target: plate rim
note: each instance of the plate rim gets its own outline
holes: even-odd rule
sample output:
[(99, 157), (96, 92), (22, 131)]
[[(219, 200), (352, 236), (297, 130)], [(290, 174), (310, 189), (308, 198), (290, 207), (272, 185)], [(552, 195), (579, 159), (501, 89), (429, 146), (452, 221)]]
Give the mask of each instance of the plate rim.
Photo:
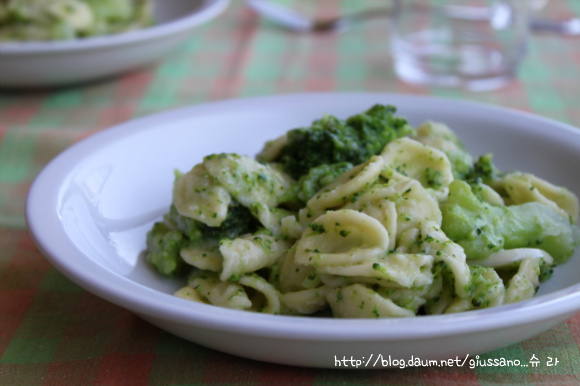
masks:
[[(262, 104), (267, 101), (288, 103), (291, 99), (318, 98), (354, 98), (362, 96), (378, 99), (392, 100), (398, 98), (464, 106), (526, 119), (540, 120), (554, 128), (580, 137), (580, 130), (568, 124), (520, 110), (477, 102), (429, 96), (372, 92), (322, 92), (318, 93), (295, 93), (228, 99), (173, 109), (128, 121), (111, 127), (84, 139), (66, 149), (54, 158), (45, 166), (32, 183), (26, 201), (26, 221), (31, 237), (44, 256), (63, 274), (90, 292), (138, 314), (180, 323), (193, 324), (216, 330), (233, 329), (238, 333), (247, 335), (293, 339), (299, 334), (300, 339), (311, 341), (330, 341), (411, 340), (482, 332), (540, 322), (580, 310), (580, 283), (559, 290), (524, 302), (488, 309), (450, 315), (423, 316), (416, 318), (394, 319), (342, 319), (324, 318), (324, 323), (317, 323), (318, 317), (267, 315), (227, 309), (203, 304), (192, 303), (161, 292), (132, 281), (87, 259), (94, 268), (113, 275), (120, 287), (104, 286), (102, 282), (90, 277), (89, 272), (80, 272), (58, 255), (56, 246), (39, 225), (39, 218), (46, 224), (47, 218), (52, 226), (59, 226), (58, 218), (54, 217), (60, 183), (48, 195), (44, 185), (58, 177), (60, 182), (74, 171), (71, 160), (77, 153), (86, 154), (90, 147), (96, 152), (101, 145), (144, 129), (143, 124), (154, 131), (156, 123), (165, 122), (184, 113), (192, 114), (215, 111), (234, 106), (239, 109), (247, 105)], [(81, 253), (65, 236), (66, 253)], [(133, 289), (140, 286), (148, 297), (118, 290)], [(397, 326), (396, 331), (383, 328), (387, 326)], [(489, 314), (498, 316), (494, 318), (479, 318)], [(70, 166), (64, 169), (59, 166), (63, 164)], [(541, 312), (547, 307), (551, 312)]]

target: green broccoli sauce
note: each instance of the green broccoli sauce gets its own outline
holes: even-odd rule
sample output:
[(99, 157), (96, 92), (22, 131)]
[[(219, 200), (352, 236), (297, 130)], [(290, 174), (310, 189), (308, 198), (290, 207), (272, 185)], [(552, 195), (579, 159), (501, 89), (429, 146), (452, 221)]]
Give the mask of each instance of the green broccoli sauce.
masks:
[(485, 308), (490, 306), (490, 303), (493, 299), (493, 289), (503, 284), (499, 277), (486, 278), (486, 273), (487, 269), (479, 266), (472, 266), (470, 268), (472, 284), (471, 285), (471, 290), (472, 296), (471, 301), (473, 308)]
[(219, 227), (210, 227), (201, 223), (197, 224), (201, 227), (202, 238), (207, 239), (220, 240), (223, 239), (233, 239), (243, 234), (252, 233), (258, 230), (261, 225), (252, 215), (250, 210), (233, 200), (230, 204), (226, 218)]
[(187, 266), (182, 260), (179, 253), (181, 248), (197, 243), (211, 241), (218, 242), (223, 239), (233, 239), (243, 234), (253, 233), (259, 229), (261, 225), (252, 215), (249, 209), (232, 199), (226, 219), (217, 227), (210, 227), (196, 220), (180, 215), (174, 205), (171, 205), (169, 213), (164, 216), (164, 221), (155, 223), (152, 230), (147, 234), (147, 248), (145, 256), (147, 261), (157, 268), (161, 274), (169, 276), (178, 276), (186, 273)]
[(449, 160), (452, 168), (452, 172), (455, 179), (460, 179), (464, 180), (468, 178), (468, 175), (472, 172), (473, 168), (473, 162), (472, 158), (470, 154), (464, 151), (444, 151), (444, 152)]
[(305, 174), (301, 176), (299, 180), (286, 192), (280, 202), (286, 202), (297, 201), (298, 208), (304, 206), (306, 202), (325, 186), (328, 185), (334, 181), (341, 175), (351, 169), (354, 166), (348, 162), (338, 162), (340, 163), (318, 165), (312, 168)]
[(547, 264), (544, 262), (540, 265), (540, 269), (539, 280), (540, 282), (544, 282), (549, 279), (550, 279), (552, 275), (554, 270), (554, 266), (553, 265)]
[(479, 181), (485, 184), (492, 184), (497, 181), (501, 174), (498, 170), (493, 163), (493, 154), (489, 154), (481, 155), (475, 163), (474, 161), (473, 167), (465, 175), (462, 179), (466, 181), (474, 183)]
[(392, 140), (412, 134), (414, 131), (404, 118), (395, 116), (396, 108), (392, 106), (376, 105), (367, 111), (344, 120), (328, 115), (319, 120), (314, 121), (310, 127), (294, 129), (288, 132), (288, 142), (282, 149), (280, 155), (273, 161), (281, 164), (285, 172), (296, 179), (308, 173), (311, 168), (322, 165), (344, 162), (355, 164), (360, 164), (366, 161), (372, 156), (380, 153), (386, 144)]
[(156, 222), (153, 227), (152, 230), (148, 232), (146, 240), (147, 249), (145, 257), (148, 262), (157, 268), (160, 273), (167, 276), (176, 276), (185, 273), (186, 265), (180, 257), (180, 250), (188, 244), (188, 239), (181, 231), (169, 228), (164, 222)]
[(442, 186), (442, 173), (439, 171), (430, 168), (426, 168), (424, 172), (424, 179), (428, 186), (432, 188), (438, 188)]

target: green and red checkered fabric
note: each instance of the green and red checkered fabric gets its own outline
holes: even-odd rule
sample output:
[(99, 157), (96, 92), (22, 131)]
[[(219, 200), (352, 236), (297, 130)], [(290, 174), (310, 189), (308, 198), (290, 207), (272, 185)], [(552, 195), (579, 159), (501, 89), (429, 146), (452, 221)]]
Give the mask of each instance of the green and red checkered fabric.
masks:
[[(321, 91), (374, 91), (445, 96), (449, 98), (472, 100), (525, 110), (580, 127), (580, 37), (565, 37), (545, 34), (533, 36), (528, 56), (521, 69), (518, 80), (498, 91), (474, 94), (455, 89), (415, 88), (402, 83), (395, 77), (389, 53), (387, 24), (379, 20), (359, 25), (342, 35), (314, 35), (289, 33), (257, 17), (239, 0), (235, 0), (223, 15), (195, 31), (187, 42), (171, 55), (155, 65), (113, 79), (54, 90), (18, 91), (0, 90), (0, 386), (35, 385), (293, 385), (535, 385), (580, 385), (580, 314), (551, 330), (530, 340), (480, 356), (480, 360), (502, 358), (527, 362), (535, 355), (542, 362), (536, 367), (417, 368), (380, 370), (329, 370), (296, 368), (262, 363), (230, 356), (173, 337), (124, 310), (94, 296), (72, 283), (53, 268), (35, 248), (25, 228), (24, 213), (25, 196), (32, 180), (49, 160), (74, 143), (100, 130), (132, 118), (172, 108), (221, 99), (294, 92)], [(383, 0), (336, 0), (308, 1), (274, 0), (312, 14), (331, 16), (381, 4)], [(542, 12), (542, 17), (563, 18), (580, 15), (580, 0), (552, 0)], [(548, 366), (549, 357), (554, 365)]]

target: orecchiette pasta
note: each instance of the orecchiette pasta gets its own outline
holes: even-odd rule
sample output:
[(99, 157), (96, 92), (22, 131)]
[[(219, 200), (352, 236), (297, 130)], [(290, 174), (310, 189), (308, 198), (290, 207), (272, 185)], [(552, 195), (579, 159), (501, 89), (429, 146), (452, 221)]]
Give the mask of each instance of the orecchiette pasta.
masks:
[(308, 315), (322, 310), (328, 307), (327, 295), (331, 288), (324, 286), (320, 287), (293, 292), (286, 293), (281, 296), (281, 300), (283, 305), (290, 313)]
[(379, 257), (388, 249), (389, 241), (389, 234), (379, 221), (363, 213), (348, 208), (336, 211), (330, 211), (318, 217), (303, 234), (297, 243), (295, 259), (298, 264), (318, 266), (336, 266), (344, 264), (352, 264)]
[(417, 141), (434, 148), (444, 151), (464, 151), (463, 146), (453, 131), (449, 127), (442, 123), (429, 121), (422, 124), (416, 130), (416, 134), (414, 137)]
[(505, 292), (505, 288), (503, 283), (496, 271), (491, 268), (476, 267), (471, 271), (472, 276), (473, 288), (468, 298), (457, 298), (445, 309), (445, 313), (450, 313), (461, 312), (477, 308), (485, 308), (498, 306), (504, 303)]
[(239, 283), (244, 286), (254, 289), (255, 291), (252, 301), (252, 305), (253, 311), (275, 314), (279, 314), (281, 310), (280, 293), (267, 281), (263, 278), (255, 274), (249, 274), (240, 278)]
[(501, 206), (505, 204), (504, 200), (499, 193), (489, 186), (483, 183), (479, 183), (474, 187), (477, 191), (483, 201), (489, 204), (497, 206)]
[[(394, 205), (396, 216), (396, 231), (390, 237), (394, 236), (398, 242), (400, 238), (408, 229), (418, 229), (421, 223), (428, 221), (433, 222), (440, 225), (442, 220), (441, 212), (437, 202), (417, 181), (408, 179), (393, 178), (386, 185), (378, 184), (362, 194), (360, 198), (361, 202), (360, 207), (365, 206), (364, 209), (369, 210), (373, 207), (375, 208), (381, 205)], [(374, 206), (365, 205), (365, 202), (374, 202)], [(393, 233), (392, 225), (390, 225), (390, 231)]]
[(300, 291), (311, 287), (309, 284), (317, 279), (317, 275), (314, 267), (298, 264), (295, 259), (295, 253), (296, 249), (292, 248), (280, 258), (274, 268), (275, 282), (279, 290), (284, 293)]
[(381, 223), (387, 231), (389, 235), (389, 249), (393, 250), (395, 246), (397, 231), (397, 224), (398, 216), (395, 202), (388, 199), (389, 195), (389, 192), (385, 192), (379, 187), (375, 188), (372, 188), (368, 191), (361, 194), (354, 202), (350, 202), (344, 206), (344, 209), (354, 209), (373, 217)]
[(416, 315), (412, 310), (403, 308), (394, 303), (391, 299), (384, 297), (370, 288), (360, 284), (353, 284), (340, 288), (336, 288), (328, 292), (327, 297), (328, 302), (335, 316), (345, 318), (381, 318), (390, 317), (411, 317)]
[(404, 288), (427, 286), (432, 283), (432, 276), (431, 271), (433, 260), (432, 256), (424, 254), (414, 254), (414, 255), (394, 253), (390, 253), (380, 257), (367, 260), (357, 264), (345, 264), (337, 266), (319, 266), (316, 270), (318, 274), (332, 275), (349, 278), (354, 278), (354, 281), (361, 282), (365, 282), (372, 277), (372, 282), (382, 286)]
[(272, 266), (278, 259), (289, 248), (289, 243), (271, 236), (265, 235), (246, 235), (233, 240), (224, 240), (220, 246), (219, 250), (223, 257), (223, 268), (220, 274), (220, 279), (224, 281), (235, 280), (243, 274), (254, 272), (262, 268)]
[(498, 252), (483, 260), (476, 261), (476, 265), (495, 268), (502, 268), (511, 267), (515, 264), (518, 265), (523, 260), (527, 258), (536, 259), (549, 265), (553, 265), (553, 258), (546, 252), (537, 248), (516, 248), (518, 249), (503, 250)]
[(203, 300), (210, 304), (217, 305), (223, 307), (237, 309), (248, 309), (252, 306), (252, 302), (248, 297), (242, 286), (238, 283), (221, 281), (217, 275), (213, 274), (197, 275), (189, 282), (188, 286), (194, 289)]
[(199, 269), (215, 272), (220, 272), (223, 264), (223, 258), (217, 246), (190, 245), (181, 249), (180, 254), (181, 258), (187, 263)]
[[(286, 210), (278, 208), (271, 208), (263, 203), (259, 202), (255, 202), (250, 208), (255, 217), (256, 217), (265, 228), (275, 235), (280, 235), (282, 232), (282, 220), (286, 218), (290, 217), (290, 213)], [(291, 229), (286, 228), (285, 231), (288, 232), (292, 232)]]
[(225, 219), (227, 214), (228, 206), (231, 200), (230, 195), (225, 188), (216, 183), (213, 177), (208, 172), (204, 164), (198, 164), (191, 171), (178, 178), (175, 184), (173, 192), (173, 201), (179, 213), (184, 216), (197, 220), (209, 226), (219, 226)]
[(313, 217), (315, 218), (326, 210), (343, 206), (348, 202), (356, 199), (356, 194), (371, 186), (382, 172), (384, 165), (383, 158), (376, 156), (371, 158), (368, 162), (352, 169), (344, 174), (331, 184), (324, 188), (308, 201), (307, 206), (307, 217)]
[(389, 143), (384, 149), (381, 154), (385, 164), (396, 172), (412, 179), (420, 182), (423, 187), (430, 190), (439, 201), (444, 201), (448, 191), (448, 187), (454, 178), (450, 162), (444, 152), (416, 141), (409, 138), (400, 138)]
[(529, 173), (514, 172), (508, 174), (503, 177), (502, 182), (504, 188), (513, 204), (518, 204), (535, 201), (550, 206), (566, 218), (570, 218), (573, 223), (577, 222), (580, 211), (577, 197), (565, 188), (556, 186), (548, 182)]
[[(319, 314), (347, 318), (381, 318), (452, 313), (497, 306), (531, 298), (542, 281), (549, 277), (555, 262), (566, 261), (557, 246), (563, 241), (571, 243), (570, 250), (580, 243), (580, 232), (576, 225), (579, 209), (578, 200), (573, 193), (529, 174), (516, 172), (500, 174), (490, 162), (491, 157), (483, 157), (475, 163), (453, 131), (442, 123), (428, 122), (411, 135), (393, 139), (357, 165), (339, 155), (333, 164), (328, 163), (305, 170), (300, 179), (292, 179), (277, 161), (282, 154), (287, 157), (287, 146), (292, 137), (285, 135), (269, 143), (256, 159), (235, 154), (213, 154), (175, 180), (173, 192), (173, 206), (162, 224), (156, 224), (147, 241), (150, 262), (163, 261), (166, 267), (190, 271), (189, 283), (174, 294), (182, 299), (233, 309), (278, 314), (301, 315)], [(515, 217), (526, 208), (535, 208), (536, 203), (547, 218), (544, 232), (532, 215), (521, 221)], [(327, 137), (348, 149), (368, 148), (370, 144), (354, 144), (334, 134)], [(323, 126), (337, 121), (328, 119), (317, 122)], [(514, 229), (513, 240), (505, 229)]]
[(274, 140), (266, 142), (262, 151), (258, 155), (257, 153), (256, 159), (261, 162), (270, 162), (276, 159), (279, 155), (282, 149), (286, 144), (288, 140), (287, 135), (285, 134)]
[(249, 157), (245, 157), (233, 154), (220, 154), (206, 157), (204, 161), (204, 164), (209, 174), (234, 197), (243, 205), (248, 207), (254, 203), (261, 203), (269, 207), (275, 207), (279, 198), (289, 186), (289, 183), (284, 176), (274, 169), (266, 165), (261, 164)]
[(450, 270), (454, 279), (454, 290), (458, 297), (465, 298), (469, 296), (471, 283), (470, 276), (470, 271), (466, 261), (466, 256), (462, 248), (457, 244), (450, 240), (436, 223), (430, 222), (426, 222), (422, 224), (419, 235), (416, 240), (416, 244), (410, 249), (433, 255), (435, 260), (444, 264), (446, 268)]
[(505, 298), (504, 303), (513, 303), (532, 298), (535, 294), (539, 285), (540, 271), (540, 266), (541, 262), (537, 259), (533, 258), (524, 258), (521, 262), (517, 272), (509, 281), (505, 293)]
[(426, 302), (429, 299), (436, 295), (430, 295), (432, 291), (433, 285), (426, 285), (421, 287), (411, 288), (398, 288), (376, 287), (375, 291), (383, 297), (390, 299), (397, 305), (405, 309), (411, 310), (416, 314), (419, 310)]

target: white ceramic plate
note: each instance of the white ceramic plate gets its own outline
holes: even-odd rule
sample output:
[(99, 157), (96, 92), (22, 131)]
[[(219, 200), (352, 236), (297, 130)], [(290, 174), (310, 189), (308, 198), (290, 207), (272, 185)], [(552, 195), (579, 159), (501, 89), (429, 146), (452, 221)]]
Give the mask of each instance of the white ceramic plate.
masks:
[(125, 123), (88, 138), (56, 157), (39, 175), (30, 190), (26, 210), (29, 229), (39, 248), (56, 267), (72, 280), (93, 293), (130, 310), (163, 329), (193, 342), (230, 353), (260, 360), (300, 366), (335, 367), (335, 358), (388, 358), (410, 359), (412, 355), (423, 359), (473, 356), (532, 337), (562, 322), (580, 310), (580, 250), (563, 266), (558, 267), (552, 279), (543, 284), (536, 298), (516, 304), (462, 314), (385, 320), (346, 320), (266, 315), (220, 308), (179, 299), (171, 295), (182, 283), (160, 277), (144, 264), (140, 254), (145, 247), (145, 235), (150, 226), (169, 208), (174, 169), (188, 170), (206, 155), (219, 152), (235, 152), (252, 156), (260, 150), (263, 143), (292, 128), (309, 124), (326, 113), (344, 117), (363, 111), (375, 103), (395, 104), (414, 126), (428, 119), (445, 122), (456, 130), (472, 155), (494, 152), (497, 165), (503, 170), (519, 169), (535, 173), (580, 195), (580, 130), (557, 122), (525, 113), (485, 105), (425, 97), (362, 93), (358, 94), (302, 94), (227, 101), (181, 109)]
[(0, 42), (0, 87), (14, 88), (59, 86), (111, 76), (161, 59), (167, 55), (189, 36), (194, 28), (220, 14), (229, 5), (229, 0), (154, 0), (154, 16), (156, 24), (152, 27), (120, 34), (65, 41), (33, 42)]

